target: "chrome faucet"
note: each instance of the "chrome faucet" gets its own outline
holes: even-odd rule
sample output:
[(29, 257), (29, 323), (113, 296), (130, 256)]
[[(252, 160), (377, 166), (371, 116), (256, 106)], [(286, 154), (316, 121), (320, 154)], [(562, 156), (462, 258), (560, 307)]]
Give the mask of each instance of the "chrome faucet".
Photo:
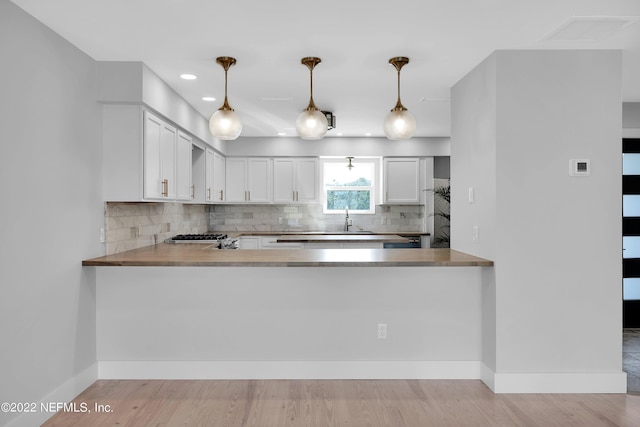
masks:
[(349, 222), (349, 218), (348, 207), (346, 209), (346, 213), (344, 226), (343, 231), (348, 232), (349, 230), (349, 226), (350, 226)]

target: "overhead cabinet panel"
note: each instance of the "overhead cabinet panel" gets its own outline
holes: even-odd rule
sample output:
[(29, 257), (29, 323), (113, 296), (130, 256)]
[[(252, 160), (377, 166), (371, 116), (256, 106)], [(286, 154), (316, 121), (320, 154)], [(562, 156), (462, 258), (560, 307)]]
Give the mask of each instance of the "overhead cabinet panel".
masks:
[(226, 159), (226, 194), (225, 198), (227, 202), (266, 203), (271, 202), (271, 195), (272, 171), (270, 158), (233, 158), (231, 157)]
[(315, 158), (276, 158), (273, 162), (273, 186), (274, 190), (273, 199), (274, 203), (311, 203), (317, 201), (318, 187), (318, 160)]
[(171, 126), (149, 112), (145, 112), (144, 117), (144, 136), (143, 147), (144, 157), (144, 197), (148, 199), (176, 199), (176, 171), (175, 167), (176, 145), (177, 132), (175, 127)]
[(420, 173), (420, 158), (384, 158), (384, 203), (389, 204), (418, 204), (420, 201), (420, 189), (419, 183)]

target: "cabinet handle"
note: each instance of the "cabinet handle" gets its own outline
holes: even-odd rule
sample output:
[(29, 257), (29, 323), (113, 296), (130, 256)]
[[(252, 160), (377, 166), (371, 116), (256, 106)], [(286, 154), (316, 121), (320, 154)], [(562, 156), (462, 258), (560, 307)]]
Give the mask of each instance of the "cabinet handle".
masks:
[(207, 191), (207, 200), (211, 200), (211, 188), (208, 188)]
[(251, 200), (250, 195), (250, 191), (247, 191), (247, 196), (248, 194), (247, 201), (250, 201)]
[(167, 197), (168, 197), (168, 179), (163, 179), (165, 180), (162, 180), (163, 191), (162, 192), (162, 196)]
[(298, 201), (299, 201), (299, 195), (297, 190), (295, 193), (295, 200)]
[(224, 200), (223, 195), (223, 190), (220, 190), (220, 196), (219, 200), (223, 201)]
[(192, 191), (191, 196), (192, 199), (195, 199), (195, 186), (194, 183), (191, 187)]

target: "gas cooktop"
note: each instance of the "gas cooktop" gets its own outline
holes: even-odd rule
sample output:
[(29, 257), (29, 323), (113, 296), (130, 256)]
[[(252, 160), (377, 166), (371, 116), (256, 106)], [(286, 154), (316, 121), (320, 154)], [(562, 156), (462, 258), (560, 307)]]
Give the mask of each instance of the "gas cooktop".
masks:
[(165, 240), (166, 243), (211, 243), (223, 240), (227, 238), (227, 234), (180, 234)]

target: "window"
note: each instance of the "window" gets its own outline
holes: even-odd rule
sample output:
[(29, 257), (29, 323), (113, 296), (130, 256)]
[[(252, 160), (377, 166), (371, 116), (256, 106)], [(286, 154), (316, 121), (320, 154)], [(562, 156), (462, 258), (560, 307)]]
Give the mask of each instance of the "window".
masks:
[(323, 212), (344, 214), (346, 209), (353, 213), (375, 213), (377, 173), (379, 169), (379, 159), (371, 158), (360, 158), (352, 160), (353, 168), (347, 168), (347, 161), (343, 158), (326, 158), (322, 160), (323, 188)]

